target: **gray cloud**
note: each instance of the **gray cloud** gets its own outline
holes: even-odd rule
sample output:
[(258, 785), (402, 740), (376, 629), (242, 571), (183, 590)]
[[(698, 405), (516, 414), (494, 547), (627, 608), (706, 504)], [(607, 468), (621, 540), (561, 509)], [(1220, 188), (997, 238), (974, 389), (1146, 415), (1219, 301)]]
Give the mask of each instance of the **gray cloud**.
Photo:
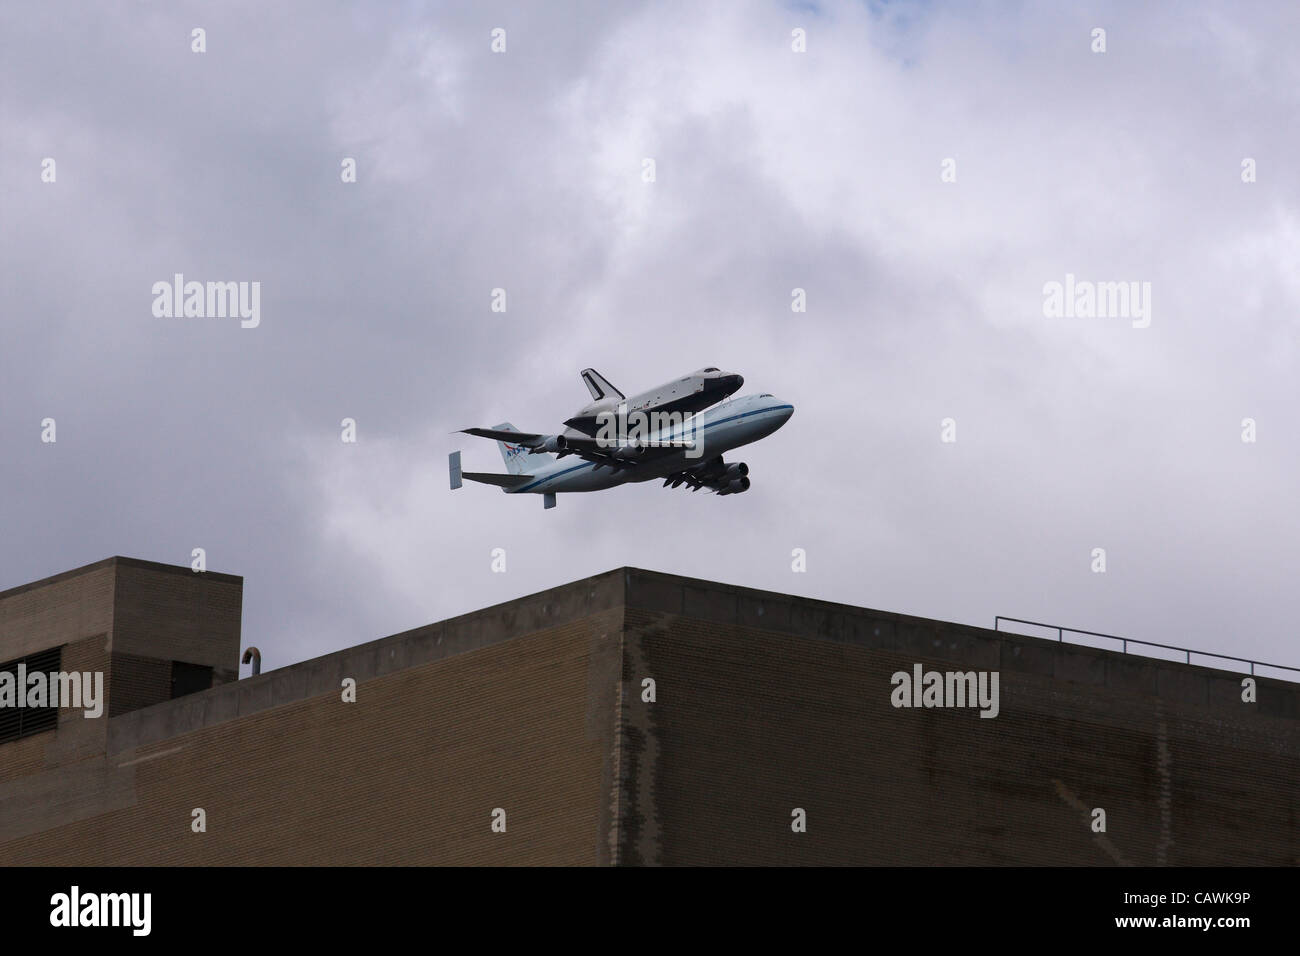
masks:
[[(192, 547), (206, 547), (212, 568), (246, 575), (245, 632), (272, 667), (626, 563), (986, 626), (1000, 612), (1290, 663), (1300, 536), (1294, 498), (1297, 271), (1296, 64), (1287, 47), (1299, 14), (1287, 6), (1110, 5), (1071, 11), (1009, 5), (550, 5), (430, 7), (306, 4), (10, 8), (0, 13), (2, 256), (0, 586), (13, 585), (116, 553), (184, 564)], [(523, 428), (553, 429), (586, 398), (576, 371), (591, 364), (627, 390), (709, 363), (742, 370), (749, 388), (788, 397), (798, 409), (783, 431), (743, 452), (755, 483), (748, 495), (718, 500), (647, 486), (561, 499), (559, 510), (478, 487), (447, 491), (445, 455), (461, 447), (470, 468), (499, 470), (495, 448), (450, 432), (508, 419)], [(262, 282), (262, 324), (153, 318), (151, 284), (173, 275)], [(1042, 285), (1065, 276), (1153, 283), (1153, 322), (1043, 318)], [(508, 54), (488, 52), (493, 26), (508, 28)], [(40, 444), (39, 421), (57, 418), (59, 443)], [(358, 420), (359, 444), (339, 442), (341, 418)], [(1242, 417), (1259, 421), (1259, 443), (1239, 441)], [(189, 52), (191, 27), (207, 29), (208, 53)], [(790, 313), (791, 288), (807, 288), (809, 312)], [(508, 573), (489, 573), (491, 548), (507, 549)], [(1107, 548), (1109, 572), (1090, 573), (1091, 548)], [(1092, 27), (1108, 29), (1108, 53), (1088, 50)], [(808, 574), (790, 573), (792, 548), (808, 549)], [(42, 157), (58, 160), (58, 183), (40, 183)], [(808, 53), (790, 53), (793, 27), (808, 29)], [(357, 158), (359, 182), (339, 182), (344, 156)], [(944, 417), (957, 419), (957, 444), (938, 441)], [(505, 316), (488, 310), (496, 286), (510, 295)], [(1259, 182), (1239, 181), (1245, 156), (1258, 160)], [(939, 182), (944, 158), (957, 158), (957, 183)], [(657, 183), (641, 182), (642, 158), (656, 159)]]

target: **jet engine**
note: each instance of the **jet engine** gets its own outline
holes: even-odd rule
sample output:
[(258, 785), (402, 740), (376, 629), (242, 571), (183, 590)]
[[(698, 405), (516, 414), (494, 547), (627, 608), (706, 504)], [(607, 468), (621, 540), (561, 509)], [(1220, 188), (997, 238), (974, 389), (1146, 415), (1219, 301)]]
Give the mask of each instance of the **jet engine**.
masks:
[(726, 474), (727, 466), (724, 466), (720, 456), (711, 460), (702, 466), (697, 467), (692, 470), (692, 474), (697, 478), (703, 481), (708, 482), (721, 478)]
[(725, 494), (741, 493), (749, 489), (751, 483), (749, 477), (742, 476), (731, 480), (725, 485), (720, 493)]
[(546, 437), (536, 446), (530, 449), (530, 453), (561, 453), (565, 451), (567, 444), (564, 435), (552, 435)]
[(639, 443), (632, 443), (632, 444), (621, 446), (612, 452), (612, 457), (625, 460), (638, 458), (644, 453), (645, 447)]

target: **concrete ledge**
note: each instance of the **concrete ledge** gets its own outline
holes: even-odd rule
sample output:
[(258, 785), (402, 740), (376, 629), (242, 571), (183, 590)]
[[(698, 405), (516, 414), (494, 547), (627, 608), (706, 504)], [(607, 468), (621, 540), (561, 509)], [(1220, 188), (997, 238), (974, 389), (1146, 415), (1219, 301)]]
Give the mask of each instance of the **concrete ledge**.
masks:
[(724, 591), (687, 585), (683, 590), (683, 616), (729, 624), (737, 623), (738, 615), (738, 595)]
[(787, 632), (790, 628), (790, 618), (791, 610), (789, 601), (776, 598), (766, 600), (742, 594), (738, 599), (737, 622), (743, 626)]
[[(563, 624), (619, 607), (889, 651), (916, 662), (956, 664), (966, 669), (1003, 670), (1148, 697), (1167, 698), (1224, 711), (1241, 709), (1239, 676), (1205, 667), (1014, 634), (630, 568), (623, 568), (439, 622), (110, 719), (108, 734), (109, 753), (143, 746), (219, 722), (328, 693), (337, 694), (345, 676), (360, 682)], [(1258, 714), (1300, 719), (1300, 684), (1258, 677)]]
[(1106, 679), (1106, 655), (1104, 651), (1083, 647), (1058, 643), (1054, 667), (1054, 675), (1059, 679), (1078, 683), (1104, 687)]

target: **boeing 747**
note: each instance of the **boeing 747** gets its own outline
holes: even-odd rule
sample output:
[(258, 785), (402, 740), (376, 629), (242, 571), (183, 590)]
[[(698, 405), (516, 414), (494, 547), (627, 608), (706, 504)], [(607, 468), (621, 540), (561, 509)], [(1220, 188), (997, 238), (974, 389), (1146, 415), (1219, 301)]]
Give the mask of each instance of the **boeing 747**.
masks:
[[(489, 428), (467, 428), (464, 433), (497, 440), (508, 474), (462, 472), (460, 451), (449, 456), (450, 486), (455, 491), (466, 480), (495, 485), (510, 494), (533, 493), (544, 495), (544, 508), (554, 508), (558, 493), (600, 491), (630, 482), (663, 479), (664, 487), (706, 488), (720, 496), (741, 493), (750, 489), (749, 468), (744, 462), (726, 463), (723, 454), (771, 435), (791, 417), (794, 407), (768, 393), (739, 397), (716, 404), (718, 394), (729, 395), (744, 379), (711, 367), (669, 385), (627, 399), (590, 368), (581, 373), (595, 401), (565, 423), (569, 428), (562, 434), (522, 433), (508, 422)], [(569, 455), (579, 459), (576, 463), (563, 460)]]

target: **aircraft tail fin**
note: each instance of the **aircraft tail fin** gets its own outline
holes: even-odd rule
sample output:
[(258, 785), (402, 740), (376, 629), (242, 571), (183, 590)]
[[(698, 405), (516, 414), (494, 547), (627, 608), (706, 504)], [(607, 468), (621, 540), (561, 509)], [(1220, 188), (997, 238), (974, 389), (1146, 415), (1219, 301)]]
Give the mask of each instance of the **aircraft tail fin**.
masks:
[[(527, 446), (499, 441), (497, 443), (508, 472), (513, 475), (525, 475), (543, 464), (553, 461), (553, 456), (547, 453), (531, 454)], [(507, 422), (494, 426), (493, 430), (499, 431), (518, 432), (516, 427)]]
[(616, 388), (598, 372), (591, 368), (586, 368), (580, 374), (595, 402), (610, 398), (625, 399), (624, 394)]

